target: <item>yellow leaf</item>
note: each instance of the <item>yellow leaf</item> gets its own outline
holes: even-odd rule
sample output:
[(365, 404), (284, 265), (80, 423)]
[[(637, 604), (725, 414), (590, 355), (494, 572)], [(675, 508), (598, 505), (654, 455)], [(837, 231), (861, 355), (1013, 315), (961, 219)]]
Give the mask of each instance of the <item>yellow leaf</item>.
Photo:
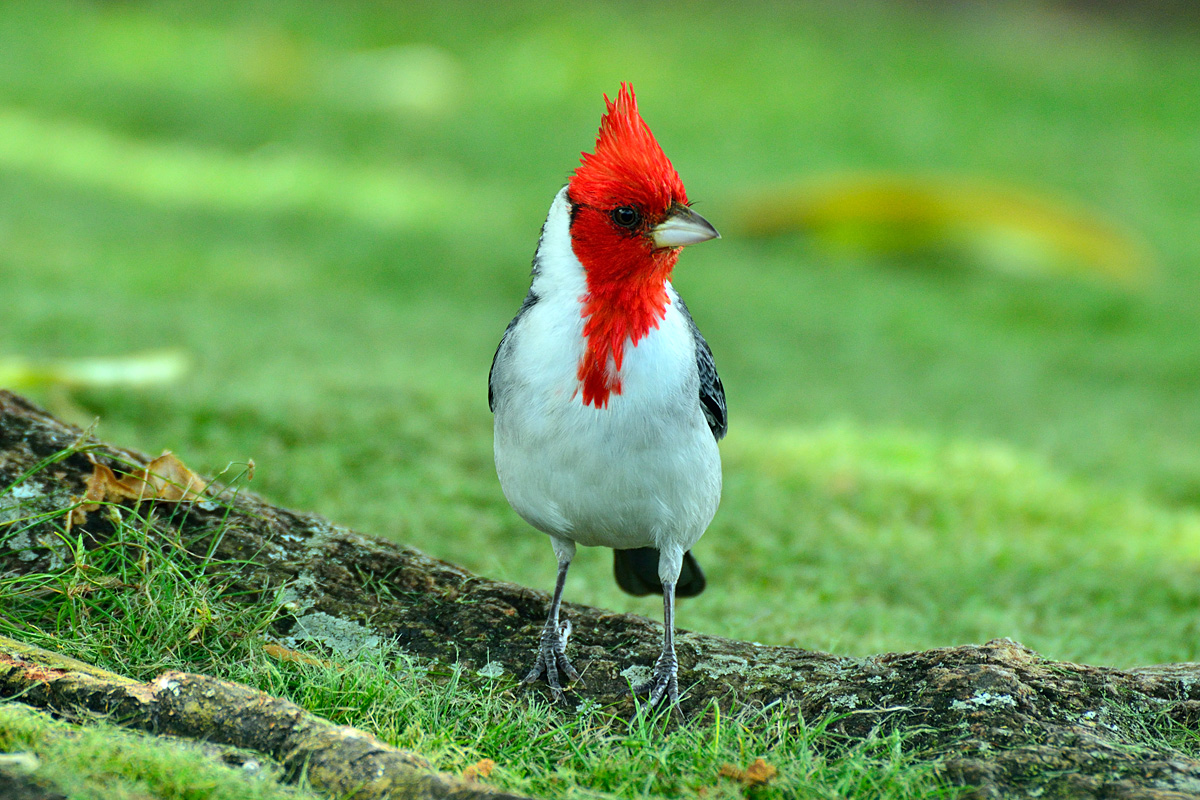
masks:
[(997, 269), (1030, 273), (1089, 274), (1128, 284), (1143, 282), (1152, 271), (1151, 255), (1142, 239), (1093, 213), (1039, 193), (981, 181), (888, 174), (846, 174), (802, 184), (761, 190), (746, 198), (731, 222), (743, 235), (759, 237), (801, 232), (821, 243), (845, 250), (879, 254), (947, 251), (966, 262), (974, 261)]
[(272, 643), (263, 646), (264, 652), (269, 656), (279, 661), (291, 663), (298, 663), (324, 667), (328, 668), (332, 666), (331, 662), (319, 659), (303, 653)]
[(744, 770), (738, 768), (731, 764), (725, 764), (719, 769), (718, 776), (730, 778), (739, 782), (748, 787), (763, 786), (777, 775), (777, 769), (761, 758), (757, 758), (751, 765)]

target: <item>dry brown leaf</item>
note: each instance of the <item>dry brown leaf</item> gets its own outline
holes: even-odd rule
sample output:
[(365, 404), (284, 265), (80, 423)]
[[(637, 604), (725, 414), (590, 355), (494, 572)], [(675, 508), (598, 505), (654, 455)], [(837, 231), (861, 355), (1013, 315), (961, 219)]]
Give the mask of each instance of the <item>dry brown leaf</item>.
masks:
[(463, 770), (463, 780), (472, 781), (488, 777), (494, 769), (496, 765), (492, 759), (484, 758), (474, 764), (470, 765)]
[(332, 667), (332, 663), (276, 644), (270, 643), (263, 646), (264, 652), (274, 659), (285, 662), (306, 664), (328, 668)]
[(150, 462), (146, 467), (118, 477), (109, 466), (94, 462), (93, 471), (87, 480), (82, 504), (73, 511), (72, 524), (83, 524), (87, 514), (98, 509), (102, 503), (146, 499), (172, 502), (204, 500), (205, 481), (186, 467), (170, 450), (165, 452)]
[(748, 787), (763, 786), (777, 775), (777, 769), (761, 758), (757, 758), (749, 767), (744, 770), (738, 768), (731, 764), (723, 764), (719, 771), (719, 776), (729, 778), (737, 781)]
[(93, 472), (87, 479), (82, 503), (73, 510), (70, 517), (70, 525), (82, 525), (86, 520), (87, 514), (98, 509), (100, 505), (110, 499), (121, 499), (122, 487), (120, 482), (110, 468), (105, 465), (93, 462)]
[(719, 768), (718, 774), (720, 777), (724, 777), (736, 780), (740, 780), (744, 773), (744, 771), (727, 762)]
[(744, 782), (750, 785), (762, 785), (774, 778), (777, 774), (776, 768), (766, 762), (762, 758), (758, 758), (745, 772)]
[(205, 499), (203, 493), (206, 486), (205, 481), (189, 469), (171, 451), (166, 451), (151, 462), (144, 470), (140, 470), (129, 477), (136, 481), (144, 482), (151, 490), (148, 496), (158, 500), (171, 501), (193, 501)]

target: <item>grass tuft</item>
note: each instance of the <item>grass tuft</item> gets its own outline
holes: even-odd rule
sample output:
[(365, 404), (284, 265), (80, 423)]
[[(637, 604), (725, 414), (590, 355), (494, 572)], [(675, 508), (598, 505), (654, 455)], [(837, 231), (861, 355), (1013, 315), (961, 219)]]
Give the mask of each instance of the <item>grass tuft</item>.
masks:
[[(68, 528), (72, 507), (36, 517), (43, 522), (51, 518), (61, 567), (53, 571), (0, 575), (0, 597), (4, 597), (6, 614), (0, 617), (0, 634), (59, 651), (89, 663), (144, 681), (169, 668), (216, 674), (236, 663), (266, 664), (260, 641), (280, 606), (276, 597), (254, 605), (237, 602), (227, 594), (238, 564), (191, 558), (183, 544), (154, 523), (156, 515), (172, 513), (170, 504), (142, 503), (131, 509), (105, 502), (94, 514), (108, 524), (112, 533), (99, 543), (78, 528)], [(0, 530), (0, 546), (10, 545), (24, 530), (7, 522)]]

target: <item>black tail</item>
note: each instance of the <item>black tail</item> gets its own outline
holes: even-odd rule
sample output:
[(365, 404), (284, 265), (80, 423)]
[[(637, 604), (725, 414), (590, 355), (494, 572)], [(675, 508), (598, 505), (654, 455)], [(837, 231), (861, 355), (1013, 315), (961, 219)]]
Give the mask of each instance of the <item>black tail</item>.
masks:
[[(658, 571), (659, 554), (657, 549), (649, 547), (620, 550), (614, 550), (614, 576), (619, 587), (627, 593), (637, 596), (643, 596), (654, 593), (662, 595), (662, 587)], [(676, 596), (680, 598), (699, 595), (706, 586), (706, 579), (702, 570), (689, 550), (684, 555), (681, 571), (676, 587)]]

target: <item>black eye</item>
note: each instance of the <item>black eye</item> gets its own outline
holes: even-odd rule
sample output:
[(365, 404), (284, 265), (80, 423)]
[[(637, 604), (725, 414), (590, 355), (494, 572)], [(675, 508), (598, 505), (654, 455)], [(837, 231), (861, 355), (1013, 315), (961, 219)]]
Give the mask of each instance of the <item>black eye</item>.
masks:
[(614, 209), (610, 214), (612, 220), (619, 226), (626, 228), (633, 228), (641, 221), (641, 216), (636, 208), (625, 206)]

